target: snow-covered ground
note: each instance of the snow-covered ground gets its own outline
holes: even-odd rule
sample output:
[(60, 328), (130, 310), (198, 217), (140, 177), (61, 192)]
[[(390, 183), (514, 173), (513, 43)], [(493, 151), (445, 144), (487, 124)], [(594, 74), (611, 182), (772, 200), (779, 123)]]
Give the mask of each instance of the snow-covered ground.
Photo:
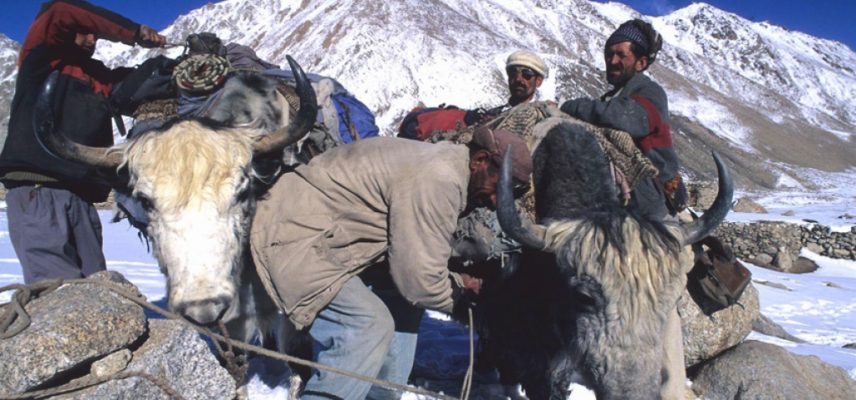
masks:
[[(828, 363), (842, 367), (856, 380), (856, 350), (842, 348), (844, 344), (856, 343), (856, 262), (831, 259), (803, 250), (803, 255), (815, 261), (820, 267), (817, 272), (797, 275), (780, 273), (747, 264), (753, 274), (753, 280), (759, 292), (762, 312), (806, 343), (797, 344), (755, 333), (749, 338), (778, 344), (795, 353), (817, 356)], [(745, 221), (761, 219), (784, 220), (803, 223), (808, 219), (830, 226), (839, 231), (849, 230), (856, 223), (856, 219), (840, 217), (856, 213), (856, 188), (830, 195), (784, 193), (757, 200), (770, 210), (769, 214), (731, 213), (728, 219), (732, 221)], [(104, 223), (105, 251), (109, 269), (119, 271), (138, 286), (150, 301), (162, 300), (165, 295), (164, 280), (158, 269), (157, 264), (133, 228), (126, 223), (109, 223), (110, 211), (100, 211)], [(431, 313), (423, 326), (417, 358), (437, 357), (438, 349), (448, 358), (466, 358), (467, 332), (442, 318), (439, 314)], [(250, 395), (252, 399), (286, 398), (286, 381), (269, 362), (256, 361), (251, 367)], [(0, 286), (23, 282), (21, 268), (9, 241), (6, 213), (0, 214)], [(579, 390), (572, 395), (571, 400), (593, 399), (591, 392)], [(11, 292), (0, 293), (0, 302), (8, 302)], [(782, 216), (785, 211), (792, 211), (794, 216)], [(407, 395), (403, 398), (414, 399), (418, 396)], [(774, 286), (763, 284), (768, 282), (779, 284)], [(429, 385), (428, 390), (441, 389)], [(0, 203), (4, 212), (6, 203)], [(422, 363), (430, 365), (431, 359)]]

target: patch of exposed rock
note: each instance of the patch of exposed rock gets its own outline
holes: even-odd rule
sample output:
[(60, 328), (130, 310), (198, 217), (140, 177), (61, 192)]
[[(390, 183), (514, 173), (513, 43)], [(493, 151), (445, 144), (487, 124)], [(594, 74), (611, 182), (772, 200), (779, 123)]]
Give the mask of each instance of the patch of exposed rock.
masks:
[[(28, 303), (25, 308), (31, 319), (31, 325), (16, 336), (0, 341), (0, 377), (0, 393), (17, 393), (26, 391), (58, 381), (69, 375), (80, 375), (81, 370), (87, 371), (92, 362), (118, 350), (131, 346), (141, 338), (147, 329), (145, 316), (142, 308), (99, 285), (84, 285), (74, 284), (63, 286)], [(12, 328), (21, 323), (22, 319), (18, 317)]]
[[(115, 399), (167, 399), (172, 397), (151, 381), (137, 376), (110, 380), (118, 374), (144, 373), (183, 398), (192, 399), (233, 399), (236, 395), (235, 381), (216, 359), (206, 344), (194, 330), (176, 321), (147, 319), (142, 307), (118, 294), (101, 283), (108, 281), (138, 294), (137, 288), (116, 272), (108, 271), (93, 275), (84, 283), (66, 284), (53, 291), (43, 293), (24, 306), (32, 321), (24, 330), (9, 338), (0, 340), (0, 398), (41, 390), (57, 388), (68, 384), (86, 386), (81, 390), (66, 393), (56, 398), (71, 399), (110, 398)], [(23, 318), (18, 317), (10, 328), (23, 327)]]
[(856, 382), (841, 368), (824, 363), (818, 357), (796, 355), (778, 346), (758, 341), (747, 341), (724, 353), (700, 367), (693, 377), (693, 390), (703, 399), (781, 399), (785, 400), (822, 399), (856, 399)]
[(678, 311), (681, 318), (683, 336), (685, 365), (689, 367), (710, 359), (743, 341), (751, 333), (753, 324), (760, 314), (759, 308), (758, 293), (754, 286), (750, 283), (740, 297), (738, 303), (716, 312), (709, 316), (703, 313), (687, 291), (678, 301)]

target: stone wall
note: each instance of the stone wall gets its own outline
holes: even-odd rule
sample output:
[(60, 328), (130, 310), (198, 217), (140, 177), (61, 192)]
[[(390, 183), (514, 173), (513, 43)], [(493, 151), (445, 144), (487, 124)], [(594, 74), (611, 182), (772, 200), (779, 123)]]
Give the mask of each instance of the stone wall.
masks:
[(714, 232), (723, 242), (731, 246), (737, 257), (746, 260), (754, 260), (788, 270), (787, 265), (798, 257), (801, 250), (804, 247), (818, 254), (833, 258), (856, 260), (856, 227), (851, 228), (851, 232), (832, 232), (829, 227), (817, 224), (799, 225), (785, 222), (765, 221), (760, 221), (749, 223), (725, 222)]

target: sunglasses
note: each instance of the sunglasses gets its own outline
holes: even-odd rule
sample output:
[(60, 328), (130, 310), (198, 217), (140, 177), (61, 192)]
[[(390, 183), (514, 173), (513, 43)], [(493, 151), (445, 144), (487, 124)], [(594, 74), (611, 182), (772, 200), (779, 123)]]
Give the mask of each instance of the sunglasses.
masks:
[(517, 76), (519, 72), (524, 80), (530, 80), (538, 75), (533, 69), (526, 67), (512, 66), (505, 69), (509, 78), (513, 78)]

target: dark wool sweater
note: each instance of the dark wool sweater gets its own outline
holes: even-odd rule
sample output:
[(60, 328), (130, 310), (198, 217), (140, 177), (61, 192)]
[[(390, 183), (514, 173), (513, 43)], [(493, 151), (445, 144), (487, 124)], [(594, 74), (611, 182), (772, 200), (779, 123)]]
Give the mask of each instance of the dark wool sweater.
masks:
[(52, 71), (60, 70), (52, 106), (56, 128), (72, 140), (85, 145), (106, 147), (112, 145), (111, 111), (106, 100), (114, 83), (118, 82), (131, 70), (126, 68), (110, 69), (98, 60), (93, 59), (74, 43), (76, 33), (93, 33), (99, 38), (133, 44), (140, 25), (105, 9), (77, 0), (58, 0), (44, 4), (28, 32), (19, 55), (16, 89), (12, 102), (7, 138), (0, 159), (0, 176), (7, 188), (24, 184), (43, 183), (68, 189), (89, 201), (103, 201), (110, 188), (98, 182), (93, 171), (80, 165), (53, 157), (42, 148), (35, 136), (33, 120), (33, 109), (43, 83)]
[(561, 110), (570, 115), (596, 125), (618, 129), (628, 132), (634, 139), (637, 145), (659, 171), (658, 178), (641, 183), (634, 189), (633, 196), (635, 205), (642, 213), (658, 219), (666, 216), (667, 210), (662, 184), (677, 176), (679, 168), (678, 157), (673, 147), (669, 122), (668, 101), (663, 88), (643, 74), (638, 73), (623, 87), (614, 89), (598, 99), (581, 98), (568, 101), (561, 106)]

